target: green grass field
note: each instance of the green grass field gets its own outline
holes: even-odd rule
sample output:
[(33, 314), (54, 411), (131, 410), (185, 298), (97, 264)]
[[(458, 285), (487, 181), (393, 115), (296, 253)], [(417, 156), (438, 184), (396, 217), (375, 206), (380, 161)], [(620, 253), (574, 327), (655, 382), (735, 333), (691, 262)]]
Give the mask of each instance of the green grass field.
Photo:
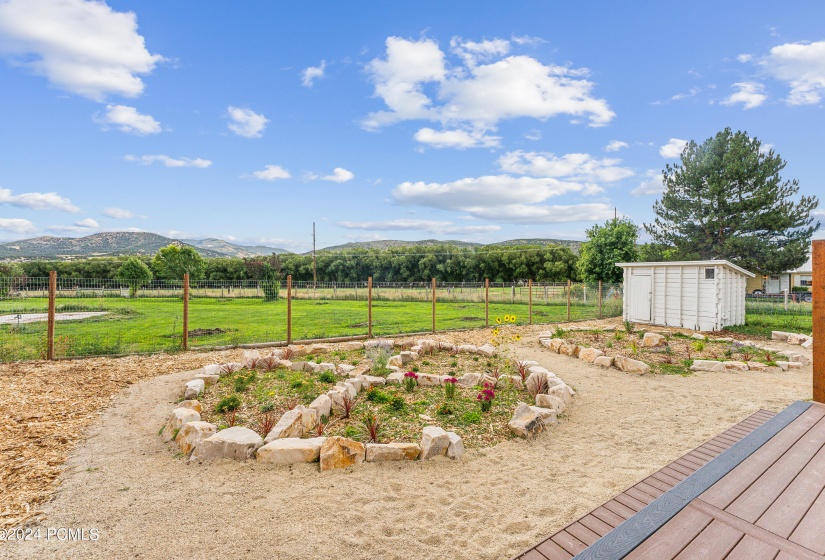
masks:
[(747, 302), (746, 307), (746, 324), (741, 326), (727, 327), (729, 331), (755, 336), (770, 337), (773, 330), (781, 331), (808, 334), (812, 331), (812, 305), (803, 303), (789, 304), (787, 311), (782, 303), (755, 303)]
[[(175, 298), (141, 298), (132, 300), (123, 298), (57, 298), (57, 312), (86, 311), (108, 311), (109, 315), (77, 321), (57, 321), (55, 331), (55, 353), (57, 357), (105, 355), (180, 350), (182, 329), (182, 300)], [(259, 299), (225, 298), (195, 298), (190, 301), (189, 324), (191, 348), (287, 340), (287, 302), (283, 300), (266, 303)], [(368, 308), (365, 300), (326, 300), (294, 299), (292, 303), (293, 340), (326, 338), (367, 334)], [(373, 302), (373, 334), (377, 336), (430, 331), (432, 327), (432, 304), (428, 301), (377, 300)], [(0, 326), (0, 361), (36, 359), (45, 355), (46, 322)], [(436, 303), (436, 327), (439, 331), (485, 327), (484, 302), (449, 301)], [(567, 321), (566, 301), (552, 298), (549, 303), (537, 302), (533, 304), (533, 322), (538, 324)], [(25, 300), (0, 300), (0, 315), (46, 312), (46, 298), (29, 298)], [(489, 310), (491, 325), (497, 316), (516, 315), (516, 324), (527, 324), (529, 317), (527, 303), (491, 302)], [(592, 299), (589, 303), (573, 302), (570, 313), (571, 320), (596, 318), (599, 310)], [(621, 299), (605, 300), (602, 313), (606, 317), (621, 314)]]

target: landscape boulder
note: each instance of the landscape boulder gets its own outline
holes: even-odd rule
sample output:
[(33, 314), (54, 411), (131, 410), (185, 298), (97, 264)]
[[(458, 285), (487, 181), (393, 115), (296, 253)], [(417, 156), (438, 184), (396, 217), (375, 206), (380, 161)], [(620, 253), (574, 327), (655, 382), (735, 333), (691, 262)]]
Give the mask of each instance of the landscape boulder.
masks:
[(776, 363), (779, 368), (784, 371), (787, 371), (791, 369), (802, 369), (802, 364), (798, 362), (778, 361)]
[(594, 363), (596, 358), (605, 355), (601, 350), (594, 348), (582, 348), (579, 354), (579, 359), (580, 359), (589, 363)]
[(560, 353), (560, 349), (562, 345), (566, 345), (567, 343), (565, 339), (559, 338), (552, 338), (547, 345), (549, 349), (557, 353)]
[(339, 436), (334, 436), (326, 439), (322, 444), (320, 450), (320, 470), (325, 471), (335, 469), (344, 468), (365, 462), (365, 448), (362, 443), (346, 438)]
[(337, 365), (336, 372), (340, 375), (347, 376), (356, 369), (356, 366), (351, 365), (342, 363)]
[(614, 358), (609, 356), (600, 356), (595, 358), (593, 363), (601, 367), (607, 368), (612, 367), (614, 362)]
[(644, 374), (650, 372), (650, 366), (641, 361), (622, 356), (618, 356), (614, 358), (614, 366), (624, 372), (633, 373), (639, 373)]
[(536, 394), (535, 401), (537, 407), (553, 409), (558, 414), (563, 414), (566, 409), (566, 404), (560, 396), (556, 394)]
[(543, 422), (545, 426), (557, 423), (557, 410), (550, 408), (545, 408), (537, 406), (530, 406), (530, 409), (541, 417)]
[(350, 342), (345, 342), (341, 344), (341, 349), (345, 351), (355, 351), (360, 350), (364, 348), (364, 343), (357, 341), (348, 341)]
[(726, 361), (722, 362), (726, 370), (744, 371), (748, 371), (748, 367), (746, 363), (739, 361)]
[(166, 423), (161, 433), (162, 440), (166, 442), (171, 441), (176, 435), (176, 431), (181, 429), (188, 422), (200, 421), (201, 418), (198, 412), (190, 408), (178, 407), (171, 411), (167, 418)]
[(543, 431), (544, 427), (544, 421), (541, 415), (533, 410), (525, 403), (519, 402), (510, 421), (508, 422), (508, 426), (512, 432), (521, 437), (528, 439), (533, 439)]
[(197, 400), (185, 400), (177, 403), (177, 408), (188, 408), (194, 410), (200, 414), (202, 411), (202, 407), (201, 403)]
[(774, 340), (786, 342), (793, 333), (786, 332), (780, 331), (772, 331), (771, 335), (771, 339)]
[(462, 344), (457, 347), (458, 354), (459, 353), (475, 354), (477, 352), (477, 348), (475, 345), (467, 344)]
[(712, 360), (694, 360), (690, 368), (693, 371), (705, 371), (722, 372), (726, 371), (725, 365), (721, 362)]
[(331, 411), (332, 401), (330, 397), (326, 394), (322, 394), (317, 397), (308, 407), (317, 411), (319, 418), (323, 416), (329, 416)]
[(212, 375), (221, 375), (221, 368), (219, 364), (211, 364), (203, 367), (200, 372), (201, 373)]
[(479, 382), (482, 376), (480, 373), (470, 372), (471, 373), (466, 373), (461, 376), (457, 378), (457, 383), (464, 387), (473, 387), (479, 384)]
[(539, 370), (531, 370), (531, 372), (524, 383), (525, 387), (531, 394), (546, 393), (549, 387), (547, 372)]
[(441, 376), (432, 374), (418, 373), (418, 385), (427, 387), (431, 386), (437, 386), (441, 385)]
[(493, 357), (496, 353), (496, 347), (489, 343), (487, 343), (477, 348), (476, 352), (480, 355), (487, 357)]
[(412, 443), (391, 443), (387, 444), (369, 443), (366, 446), (366, 462), (381, 462), (411, 460), (415, 460), (419, 457), (421, 450), (418, 444)]
[(430, 459), (434, 457), (446, 455), (449, 446), (451, 442), (450, 438), (447, 432), (441, 428), (436, 426), (425, 426), (422, 431), (422, 438), (420, 443), (421, 453), (420, 458), (423, 460)]
[(255, 368), (258, 362), (261, 358), (260, 352), (257, 350), (244, 350), (242, 358), (242, 362), (246, 368)]
[(187, 400), (195, 399), (204, 391), (205, 387), (205, 383), (203, 379), (194, 379), (185, 383), (184, 392), (184, 399)]
[(387, 376), (386, 380), (386, 384), (395, 385), (399, 385), (403, 383), (404, 376), (404, 372), (399, 371), (395, 371)]
[(642, 344), (643, 347), (657, 347), (666, 346), (667, 342), (666, 337), (660, 334), (655, 333), (651, 332), (647, 332), (643, 335)]
[(222, 458), (227, 458), (239, 461), (249, 460), (264, 443), (263, 439), (254, 431), (244, 427), (236, 426), (222, 430), (203, 440), (193, 453), (193, 460), (203, 461)]
[(204, 381), (205, 387), (209, 387), (215, 385), (221, 377), (219, 375), (205, 374), (202, 373), (195, 375), (195, 380), (200, 379)]
[(455, 432), (446, 432), (449, 439), (449, 444), (446, 451), (446, 456), (451, 459), (459, 459), (465, 452), (465, 448), (462, 439)]
[(764, 363), (761, 362), (747, 361), (748, 370), (753, 371), (763, 371), (767, 370), (768, 366)]
[(289, 438), (299, 438), (303, 436), (304, 432), (303, 415), (301, 410), (293, 409), (284, 414), (266, 436), (263, 442), (268, 443), (276, 439)]
[(201, 444), (203, 440), (214, 435), (217, 431), (217, 426), (208, 422), (198, 420), (189, 422), (183, 425), (175, 438), (175, 442), (186, 457), (190, 456), (197, 446)]
[(285, 465), (300, 463), (311, 463), (319, 460), (321, 448), (327, 437), (306, 438), (308, 439), (294, 438), (276, 439), (264, 445), (257, 450), (256, 457), (258, 463)]

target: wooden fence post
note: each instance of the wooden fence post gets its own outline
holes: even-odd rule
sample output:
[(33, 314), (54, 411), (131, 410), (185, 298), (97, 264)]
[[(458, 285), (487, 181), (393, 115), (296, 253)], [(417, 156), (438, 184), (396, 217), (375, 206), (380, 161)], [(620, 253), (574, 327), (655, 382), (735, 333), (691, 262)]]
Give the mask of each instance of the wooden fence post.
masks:
[(436, 280), (434, 277), (432, 280), (432, 331), (435, 335), (436, 331)]
[(183, 350), (188, 350), (189, 314), (189, 294), (190, 290), (189, 281), (189, 274), (184, 272), (183, 281), (183, 329), (182, 346)]
[(372, 277), (368, 277), (368, 331), (368, 338), (372, 338), (372, 297), (373, 279)]
[(292, 279), (291, 275), (287, 275), (287, 344), (292, 344)]
[(825, 240), (814, 240), (813, 245), (813, 262), (812, 291), (813, 307), (812, 311), (813, 333), (813, 400), (817, 402), (825, 404)]
[(485, 326), (489, 328), (489, 278), (485, 278)]
[(532, 279), (528, 279), (528, 324), (532, 325), (532, 302), (533, 284)]
[(598, 315), (599, 319), (603, 319), (602, 312), (602, 282), (603, 281), (599, 280), (598, 285)]
[(56, 294), (56, 282), (57, 276), (56, 271), (50, 271), (49, 276), (48, 301), (48, 312), (47, 335), (47, 360), (54, 360), (54, 342), (55, 320)]
[(568, 280), (567, 287), (567, 321), (570, 322), (571, 318), (571, 288), (572, 282), (569, 278)]

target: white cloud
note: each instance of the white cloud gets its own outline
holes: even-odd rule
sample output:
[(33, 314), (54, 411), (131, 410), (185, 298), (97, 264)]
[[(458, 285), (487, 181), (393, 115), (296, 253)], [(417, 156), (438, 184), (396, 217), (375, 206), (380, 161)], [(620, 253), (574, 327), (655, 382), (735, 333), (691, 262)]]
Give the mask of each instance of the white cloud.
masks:
[(623, 141), (613, 140), (605, 147), (605, 151), (610, 152), (615, 152), (625, 148), (629, 147), (628, 143)]
[(754, 57), (750, 54), (741, 54), (737, 56), (737, 60), (742, 63), (746, 63), (751, 61)]
[(630, 193), (635, 196), (650, 195), (658, 195), (664, 192), (664, 186), (662, 180), (662, 175), (661, 171), (653, 169), (649, 169), (646, 173), (645, 179), (635, 188)]
[(354, 178), (354, 174), (350, 171), (343, 168), (338, 167), (334, 169), (332, 174), (321, 177), (321, 180), (330, 181), (338, 183), (342, 183), (350, 181)]
[(543, 39), (538, 37), (523, 35), (525, 36), (515, 36), (515, 35), (511, 37), (512, 42), (520, 45), (539, 46), (537, 45), (547, 42)]
[(263, 114), (259, 114), (247, 108), (239, 108), (230, 106), (226, 109), (232, 122), (228, 123), (228, 128), (237, 135), (248, 138), (257, 138), (261, 137), (266, 126), (270, 122)]
[(779, 80), (787, 83), (791, 89), (786, 101), (790, 104), (795, 105), (814, 104), (819, 103), (825, 90), (825, 41), (809, 43), (788, 43), (774, 47), (759, 62), (766, 73)]
[(85, 218), (85, 219), (75, 222), (75, 226), (87, 228), (99, 228), (98, 222), (91, 218)]
[(542, 134), (540, 130), (536, 129), (531, 129), (526, 133), (524, 134), (524, 138), (531, 141), (537, 141), (541, 139), (542, 138)]
[(107, 105), (105, 116), (95, 115), (95, 121), (104, 125), (114, 125), (122, 132), (140, 135), (155, 134), (161, 132), (162, 128), (159, 122), (149, 115), (140, 114), (134, 107), (119, 105)]
[(145, 216), (138, 216), (133, 212), (129, 210), (115, 207), (108, 207), (102, 212), (105, 216), (116, 219), (128, 219), (140, 217), (145, 219)]
[(46, 229), (50, 231), (60, 233), (74, 233), (88, 235), (99, 228), (98, 222), (90, 218), (86, 218), (82, 220), (74, 222), (74, 225), (68, 226), (50, 226)]
[(37, 231), (37, 227), (30, 221), (25, 219), (10, 218), (0, 218), (0, 231), (11, 232), (11, 233), (22, 234), (33, 233)]
[(0, 3), (0, 53), (9, 58), (12, 64), (27, 67), (37, 74), (44, 76), (56, 87), (101, 102), (110, 94), (134, 98), (142, 93), (145, 85), (139, 76), (149, 74), (164, 57), (147, 51), (143, 37), (138, 33), (137, 18), (133, 12), (117, 12), (101, 1), (69, 0), (7, 0)]
[(517, 223), (555, 223), (584, 219), (588, 212), (597, 219), (601, 214), (603, 204), (586, 204), (570, 206), (551, 206), (537, 205), (550, 198), (570, 193), (593, 194), (602, 191), (598, 186), (562, 181), (549, 177), (514, 177), (507, 175), (498, 175), (463, 179), (446, 183), (405, 182), (394, 189), (393, 196), (398, 203), (417, 205), (445, 210), (462, 212), (474, 218)]
[(138, 163), (145, 165), (150, 165), (156, 162), (160, 162), (166, 167), (183, 167), (206, 168), (212, 165), (212, 161), (200, 158), (174, 158), (164, 155), (146, 155), (140, 156), (128, 155), (123, 157), (126, 161)]
[(659, 152), (662, 157), (669, 159), (679, 158), (684, 148), (689, 142), (686, 140), (675, 138), (670, 138), (667, 144), (660, 147)]
[(58, 210), (73, 213), (81, 212), (79, 208), (71, 203), (69, 199), (58, 195), (56, 192), (44, 193), (35, 192), (13, 195), (11, 190), (0, 188), (0, 204), (6, 203), (18, 207), (36, 210)]
[(598, 159), (586, 153), (577, 153), (560, 156), (544, 152), (525, 152), (520, 150), (506, 153), (499, 158), (498, 163), (503, 171), (540, 177), (566, 178), (573, 181), (590, 182), (598, 181), (605, 182), (614, 182), (632, 176), (634, 172), (628, 168), (620, 167), (621, 159)]
[(414, 139), (419, 142), (435, 148), (452, 148), (463, 149), (475, 147), (497, 147), (500, 142), (500, 137), (487, 135), (483, 130), (478, 129), (464, 130), (458, 129), (437, 131), (431, 128), (426, 127), (417, 131), (414, 136)]
[(502, 228), (496, 225), (476, 226), (457, 226), (451, 222), (445, 221), (400, 219), (392, 220), (368, 222), (357, 222), (347, 221), (339, 222), (338, 225), (347, 229), (356, 229), (370, 231), (425, 231), (434, 234), (465, 234), (486, 233), (500, 230)]
[(510, 45), (509, 41), (500, 39), (486, 40), (479, 42), (469, 41), (465, 41), (459, 37), (454, 37), (450, 42), (451, 50), (462, 59), (467, 67), (475, 67), (479, 62), (506, 55), (510, 49)]
[(764, 92), (764, 87), (761, 83), (755, 82), (739, 82), (732, 85), (739, 90), (720, 102), (724, 105), (733, 105), (741, 102), (745, 110), (754, 108), (763, 104), (767, 97)]
[(326, 65), (326, 61), (323, 59), (318, 67), (307, 67), (302, 73), (302, 85), (305, 87), (310, 88), (314, 85), (314, 81), (323, 77), (325, 72)]
[(286, 179), (291, 178), (291, 174), (285, 169), (278, 165), (267, 165), (263, 170), (252, 172), (252, 177), (262, 180), (272, 181), (280, 179)]
[(701, 90), (697, 87), (691, 87), (687, 93), (679, 93), (674, 95), (669, 99), (672, 101), (676, 101), (696, 96)]
[[(509, 42), (501, 40), (491, 40), (478, 43), (454, 40), (453, 49), (463, 61), (448, 71), (445, 54), (434, 40), (427, 39), (413, 41), (391, 36), (386, 41), (386, 58), (372, 60), (366, 69), (375, 87), (375, 96), (382, 98), (388, 109), (371, 113), (361, 123), (368, 131), (406, 120), (427, 120), (441, 123), (447, 130), (461, 128), (486, 131), (494, 129), (500, 120), (530, 117), (542, 120), (561, 114), (589, 120), (591, 126), (604, 126), (615, 116), (606, 101), (592, 96), (593, 83), (586, 80), (587, 70), (555, 65), (545, 65), (530, 56), (515, 55), (495, 60), (508, 52)], [(425, 93), (425, 86), (434, 88), (433, 94)]]
[(770, 143), (762, 143), (760, 146), (759, 151), (762, 155), (763, 154), (767, 155), (771, 149), (772, 149), (776, 146), (775, 145)]

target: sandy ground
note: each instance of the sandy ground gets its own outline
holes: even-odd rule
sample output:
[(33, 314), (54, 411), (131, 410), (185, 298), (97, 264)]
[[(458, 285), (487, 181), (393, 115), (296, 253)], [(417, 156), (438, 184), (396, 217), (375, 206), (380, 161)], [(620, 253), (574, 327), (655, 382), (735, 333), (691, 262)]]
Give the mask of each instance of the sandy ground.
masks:
[(693, 376), (639, 376), (596, 367), (540, 348), (534, 337), (525, 338), (516, 350), (522, 359), (535, 359), (572, 385), (579, 392), (571, 412), (535, 442), (509, 441), (485, 450), (470, 451), (459, 462), (446, 459), (402, 464), (365, 464), (350, 470), (319, 473), (317, 465), (277, 467), (221, 462), (187, 465), (156, 435), (188, 374), (180, 373), (146, 379), (123, 390), (71, 454), (56, 498), (44, 507), (47, 518), (32, 528), (97, 528), (98, 541), (0, 543), (0, 558), (254, 558), (507, 559), (760, 408), (778, 411), (795, 400), (811, 397), (811, 366), (789, 373), (704, 373)]
[[(30, 313), (28, 314), (22, 314), (0, 315), (0, 324), (18, 324), (40, 322), (44, 322), (48, 320), (48, 313)], [(65, 313), (55, 313), (55, 321), (79, 320), (108, 314), (110, 312), (67, 312)]]

